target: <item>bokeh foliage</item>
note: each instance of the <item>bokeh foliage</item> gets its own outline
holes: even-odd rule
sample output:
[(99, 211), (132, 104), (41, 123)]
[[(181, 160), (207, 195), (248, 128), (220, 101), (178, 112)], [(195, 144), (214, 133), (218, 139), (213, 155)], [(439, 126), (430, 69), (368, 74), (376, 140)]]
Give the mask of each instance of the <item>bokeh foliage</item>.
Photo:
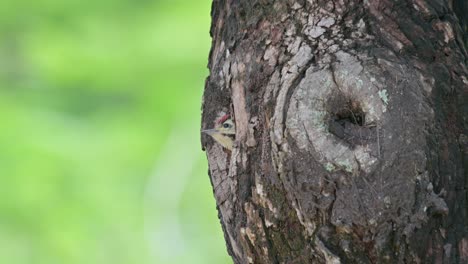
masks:
[(210, 0), (161, 0), (157, 1), (113, 0), (88, 1), (82, 0), (1, 0), (0, 8), (0, 263), (25, 264), (123, 263), (230, 263), (226, 250), (207, 173), (206, 161), (199, 142), (200, 108), (209, 49)]

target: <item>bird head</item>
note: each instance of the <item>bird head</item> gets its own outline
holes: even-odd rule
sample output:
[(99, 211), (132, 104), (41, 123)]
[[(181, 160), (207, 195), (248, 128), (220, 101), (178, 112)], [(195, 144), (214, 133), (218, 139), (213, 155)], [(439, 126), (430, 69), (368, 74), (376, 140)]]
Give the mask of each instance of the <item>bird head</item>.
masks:
[(214, 139), (224, 147), (230, 150), (232, 149), (233, 143), (234, 142), (232, 138), (235, 134), (235, 125), (231, 118), (230, 119), (230, 115), (227, 114), (218, 119), (214, 128), (205, 130), (202, 130), (202, 132), (207, 134), (214, 138)]
[(229, 115), (225, 115), (223, 116), (217, 120), (215, 127), (212, 129), (203, 130), (201, 131), (209, 135), (217, 134), (230, 135), (235, 135), (235, 125)]

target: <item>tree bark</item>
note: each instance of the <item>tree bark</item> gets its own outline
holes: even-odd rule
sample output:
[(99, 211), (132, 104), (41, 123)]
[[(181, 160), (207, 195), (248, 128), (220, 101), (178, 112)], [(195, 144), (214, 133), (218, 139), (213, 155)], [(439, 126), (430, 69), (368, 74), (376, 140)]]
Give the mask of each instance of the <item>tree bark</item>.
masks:
[(229, 253), (236, 263), (468, 263), (468, 182), (467, 93), (468, 89), (467, 53), (465, 45), (468, 10), (465, 0), (444, 1), (437, 0), (213, 0), (211, 35), (213, 39), (204, 97), (202, 128), (212, 128), (217, 117), (230, 112), (236, 123), (236, 141), (231, 153), (208, 137), (202, 137), (202, 144), (207, 153), (210, 176)]

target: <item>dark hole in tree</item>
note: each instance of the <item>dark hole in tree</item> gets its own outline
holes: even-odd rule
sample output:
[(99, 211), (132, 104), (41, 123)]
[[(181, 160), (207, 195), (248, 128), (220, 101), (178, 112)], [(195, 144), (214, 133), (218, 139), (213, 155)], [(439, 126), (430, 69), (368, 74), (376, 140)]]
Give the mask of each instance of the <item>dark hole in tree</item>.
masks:
[(363, 110), (359, 102), (353, 98), (342, 93), (332, 96), (328, 103), (327, 108), (329, 112), (328, 125), (328, 132), (347, 143), (352, 147), (359, 145), (366, 144), (376, 139), (375, 127), (366, 123), (366, 114)]
[(327, 103), (327, 109), (329, 114), (327, 120), (326, 120), (329, 133), (342, 140), (352, 147), (363, 144), (367, 144), (377, 139), (375, 131), (375, 127), (371, 124), (366, 123), (366, 114), (357, 99), (340, 91), (335, 94), (336, 95), (330, 97)]
[(348, 122), (356, 125), (363, 126), (364, 126), (365, 122), (365, 114), (362, 110), (359, 104), (359, 103), (353, 101), (349, 101), (344, 105), (343, 105), (341, 109), (334, 113), (334, 121), (344, 126), (345, 123)]

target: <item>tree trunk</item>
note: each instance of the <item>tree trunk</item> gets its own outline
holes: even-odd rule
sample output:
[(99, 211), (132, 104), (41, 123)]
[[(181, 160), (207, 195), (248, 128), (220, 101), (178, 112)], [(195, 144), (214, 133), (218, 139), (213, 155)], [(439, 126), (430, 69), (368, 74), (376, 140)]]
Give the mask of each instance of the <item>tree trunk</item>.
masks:
[(468, 263), (468, 157), (467, 116), (468, 88), (467, 53), (465, 44), (468, 9), (465, 0), (444, 1), (440, 0), (214, 0), (212, 10), (212, 47), (203, 105), (203, 128), (212, 128), (217, 117), (230, 112), (236, 123), (236, 139), (232, 152), (224, 149), (210, 138), (203, 136), (202, 143), (209, 161), (209, 171), (228, 250), (235, 263)]

